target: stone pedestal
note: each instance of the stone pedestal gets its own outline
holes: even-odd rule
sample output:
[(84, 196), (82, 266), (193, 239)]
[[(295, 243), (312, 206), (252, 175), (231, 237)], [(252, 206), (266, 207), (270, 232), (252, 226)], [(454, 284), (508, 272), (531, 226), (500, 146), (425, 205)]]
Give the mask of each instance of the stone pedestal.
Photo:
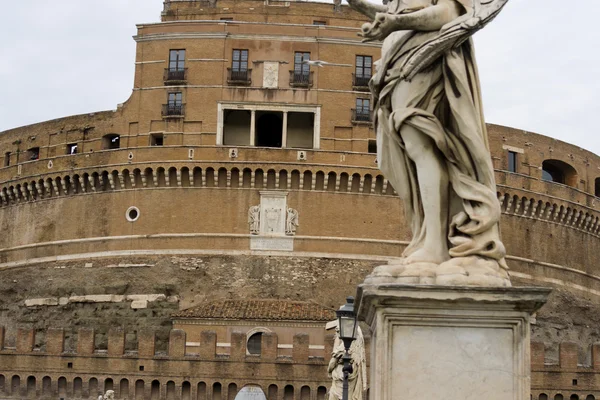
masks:
[(373, 335), (372, 340), (369, 387), (371, 400), (394, 400), (433, 399), (456, 400), (525, 400), (530, 398), (530, 316), (545, 303), (551, 289), (539, 288), (491, 288), (382, 284), (364, 284), (359, 286), (355, 307), (361, 320), (365, 320), (371, 327)]

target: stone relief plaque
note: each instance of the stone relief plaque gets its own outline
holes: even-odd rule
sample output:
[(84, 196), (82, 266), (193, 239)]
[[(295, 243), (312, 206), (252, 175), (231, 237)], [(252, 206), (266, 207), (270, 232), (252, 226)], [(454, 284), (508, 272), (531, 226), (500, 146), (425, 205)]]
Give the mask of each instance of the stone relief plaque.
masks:
[(299, 225), (299, 219), (297, 210), (287, 207), (287, 192), (277, 191), (260, 191), (261, 196), (260, 205), (250, 206), (248, 212), (248, 222), (250, 234), (253, 235), (251, 239), (251, 250), (266, 250), (293, 251), (293, 238)]
[(277, 88), (278, 86), (279, 62), (265, 61), (263, 64), (263, 88)]

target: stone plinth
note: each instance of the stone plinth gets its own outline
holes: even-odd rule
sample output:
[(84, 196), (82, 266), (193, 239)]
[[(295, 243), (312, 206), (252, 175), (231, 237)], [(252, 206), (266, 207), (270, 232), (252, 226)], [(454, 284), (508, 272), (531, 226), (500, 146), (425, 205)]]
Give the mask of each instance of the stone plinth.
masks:
[(525, 400), (530, 398), (530, 316), (545, 303), (550, 290), (543, 288), (488, 288), (425, 286), (393, 284), (363, 285), (359, 286), (356, 302), (359, 318), (370, 325), (373, 333), (371, 357), (370, 398), (380, 400), (419, 399), (470, 400)]

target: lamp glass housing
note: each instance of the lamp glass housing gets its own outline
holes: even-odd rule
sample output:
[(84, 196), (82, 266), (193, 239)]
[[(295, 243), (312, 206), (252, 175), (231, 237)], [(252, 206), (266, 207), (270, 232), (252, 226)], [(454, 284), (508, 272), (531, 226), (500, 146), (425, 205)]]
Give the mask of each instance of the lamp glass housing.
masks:
[(354, 312), (354, 297), (347, 297), (347, 303), (338, 310), (336, 312), (338, 318), (339, 336), (342, 340), (346, 339), (351, 341), (356, 339), (356, 332), (357, 320), (356, 316)]

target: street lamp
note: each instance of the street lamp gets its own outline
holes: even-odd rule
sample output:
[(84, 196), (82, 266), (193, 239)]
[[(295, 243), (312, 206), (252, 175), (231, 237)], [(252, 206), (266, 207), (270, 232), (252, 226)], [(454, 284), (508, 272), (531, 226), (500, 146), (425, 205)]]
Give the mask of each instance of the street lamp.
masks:
[(336, 312), (338, 320), (339, 338), (344, 342), (345, 353), (342, 358), (344, 365), (342, 370), (343, 374), (343, 387), (342, 400), (348, 400), (348, 377), (353, 371), (352, 365), (350, 364), (351, 358), (349, 351), (352, 343), (356, 338), (357, 319), (354, 310), (354, 297), (347, 297), (347, 303), (341, 307)]

